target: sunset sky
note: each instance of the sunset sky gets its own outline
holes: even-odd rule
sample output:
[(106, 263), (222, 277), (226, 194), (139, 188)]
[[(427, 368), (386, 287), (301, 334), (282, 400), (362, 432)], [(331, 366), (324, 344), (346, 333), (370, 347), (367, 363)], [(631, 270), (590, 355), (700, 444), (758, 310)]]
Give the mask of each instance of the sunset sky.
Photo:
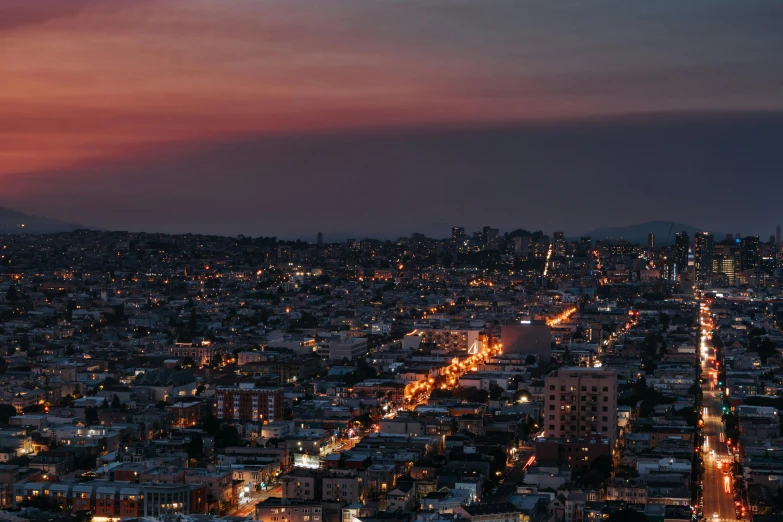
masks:
[[(0, 3), (0, 205), (104, 228), (135, 230), (313, 237), (317, 228), (333, 234), (403, 235), (416, 230), (445, 236), (450, 225), (561, 228), (577, 233), (596, 226), (669, 218), (704, 227), (743, 226), (748, 233), (770, 234), (779, 220), (775, 195), (783, 189), (783, 52), (783, 3), (778, 0), (605, 1), (429, 0), (5, 0)], [(727, 216), (688, 190), (719, 198), (729, 186), (738, 200), (737, 215)]]

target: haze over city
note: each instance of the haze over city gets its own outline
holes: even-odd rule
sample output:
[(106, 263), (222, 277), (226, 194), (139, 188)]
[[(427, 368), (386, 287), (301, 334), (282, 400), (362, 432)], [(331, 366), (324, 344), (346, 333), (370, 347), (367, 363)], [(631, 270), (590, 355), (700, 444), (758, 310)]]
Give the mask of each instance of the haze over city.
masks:
[(774, 0), (631, 3), (400, 1), (267, 2), (196, 0), (91, 1), (5, 0), (0, 21), (0, 138), (0, 206), (104, 229), (313, 238), (317, 229), (336, 236), (396, 237), (415, 231), (445, 237), (451, 225), (560, 230), (576, 235), (596, 227), (669, 219), (710, 230), (767, 236), (775, 231), (777, 196), (783, 188), (783, 163), (777, 147), (783, 139), (783, 69), (781, 61), (783, 4)]

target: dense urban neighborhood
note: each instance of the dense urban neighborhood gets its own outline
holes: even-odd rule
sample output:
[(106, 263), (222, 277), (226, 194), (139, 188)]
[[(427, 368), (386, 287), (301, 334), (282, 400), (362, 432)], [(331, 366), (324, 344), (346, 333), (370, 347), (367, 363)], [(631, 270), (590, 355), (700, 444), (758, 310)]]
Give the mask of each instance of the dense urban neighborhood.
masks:
[(780, 232), (765, 242), (754, 236), (673, 233), (665, 239), (650, 234), (647, 244), (487, 227), (470, 234), (456, 226), (445, 240), (416, 234), (396, 240), (296, 241), (262, 238), (91, 231), (0, 236), (0, 518), (4, 521), (115, 522), (121, 520), (307, 522), (531, 522), (772, 520), (783, 512), (781, 412), (783, 408), (783, 281)]

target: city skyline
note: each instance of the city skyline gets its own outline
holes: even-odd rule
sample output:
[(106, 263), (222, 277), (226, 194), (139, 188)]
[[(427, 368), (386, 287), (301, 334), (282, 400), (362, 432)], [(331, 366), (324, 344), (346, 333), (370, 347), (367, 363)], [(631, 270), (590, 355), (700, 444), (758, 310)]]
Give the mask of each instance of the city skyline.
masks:
[(783, 153), (783, 2), (779, 0), (660, 0), (656, 2), (501, 0), (0, 0), (0, 513), (9, 522), (768, 522), (783, 516), (783, 391)]

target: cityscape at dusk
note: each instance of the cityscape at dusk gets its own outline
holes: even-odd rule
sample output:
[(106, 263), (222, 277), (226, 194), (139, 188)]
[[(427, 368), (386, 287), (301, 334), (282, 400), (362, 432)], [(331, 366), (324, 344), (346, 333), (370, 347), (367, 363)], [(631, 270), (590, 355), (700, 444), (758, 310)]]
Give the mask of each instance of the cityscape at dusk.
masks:
[(783, 3), (777, 0), (662, 0), (658, 2), (459, 0), (0, 0), (0, 522), (783, 522), (783, 116)]

